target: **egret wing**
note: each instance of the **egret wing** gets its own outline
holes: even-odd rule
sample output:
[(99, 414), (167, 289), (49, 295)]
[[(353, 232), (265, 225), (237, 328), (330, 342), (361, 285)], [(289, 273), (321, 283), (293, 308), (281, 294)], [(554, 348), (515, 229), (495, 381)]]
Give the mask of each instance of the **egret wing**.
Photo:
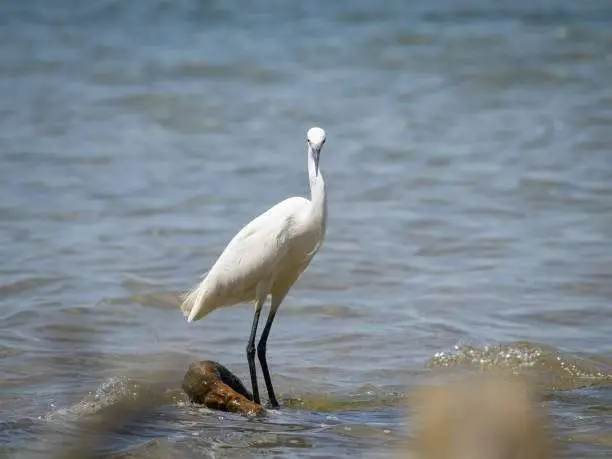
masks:
[(260, 281), (269, 281), (277, 264), (283, 257), (290, 246), (293, 222), (297, 215), (310, 202), (303, 198), (296, 197), (287, 199), (274, 206), (248, 223), (230, 242), (224, 250), (208, 275), (212, 284), (220, 297), (232, 298), (236, 301), (244, 301), (244, 297), (249, 295), (255, 288)]

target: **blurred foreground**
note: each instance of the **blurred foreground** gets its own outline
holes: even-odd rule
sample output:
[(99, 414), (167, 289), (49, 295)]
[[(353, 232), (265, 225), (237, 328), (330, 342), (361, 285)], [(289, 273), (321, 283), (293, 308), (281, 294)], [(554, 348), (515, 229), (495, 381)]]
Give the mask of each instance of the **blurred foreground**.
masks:
[[(440, 385), (432, 385), (419, 390), (411, 397), (410, 407), (413, 412), (412, 437), (404, 441), (396, 457), (408, 457), (414, 459), (553, 459), (555, 446), (550, 430), (548, 415), (538, 402), (533, 386), (524, 378), (512, 374), (495, 372), (478, 374)], [(131, 397), (128, 393), (111, 405), (102, 407), (96, 412), (89, 413), (78, 421), (80, 434), (76, 440), (54, 443), (60, 447), (52, 456), (54, 459), (108, 457), (116, 457), (115, 453), (105, 454), (119, 431), (133, 429), (153, 413), (158, 397), (151, 393), (144, 397)], [(196, 457), (214, 455), (213, 449), (204, 449), (197, 452), (181, 452), (179, 457)], [(168, 451), (174, 458), (178, 452), (173, 448)]]
[(549, 431), (548, 416), (538, 404), (531, 387), (526, 380), (509, 374), (495, 373), (474, 376), (442, 386), (425, 388), (421, 390), (416, 398), (417, 418), (417, 429), (414, 447), (420, 459), (551, 459), (553, 447)]

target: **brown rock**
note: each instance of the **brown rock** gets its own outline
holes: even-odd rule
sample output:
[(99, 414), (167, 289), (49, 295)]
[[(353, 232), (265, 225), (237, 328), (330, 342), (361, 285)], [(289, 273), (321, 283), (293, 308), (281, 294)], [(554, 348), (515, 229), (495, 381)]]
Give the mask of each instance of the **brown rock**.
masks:
[(260, 405), (253, 402), (252, 397), (240, 380), (224, 366), (214, 361), (192, 362), (185, 376), (182, 385), (183, 389), (194, 403), (202, 404), (212, 409), (239, 413), (249, 415), (258, 415), (264, 413), (264, 408)]

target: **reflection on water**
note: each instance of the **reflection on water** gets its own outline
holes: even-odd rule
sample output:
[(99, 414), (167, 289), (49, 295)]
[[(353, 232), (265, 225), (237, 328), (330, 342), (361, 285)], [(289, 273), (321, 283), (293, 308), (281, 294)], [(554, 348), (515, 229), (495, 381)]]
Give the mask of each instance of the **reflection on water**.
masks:
[[(612, 251), (612, 128), (612, 8), (608, 1), (515, 2), (504, 6), (478, 0), (459, 2), (315, 3), (273, 5), (154, 0), (144, 3), (1, 2), (0, 7), (0, 389), (0, 452), (46, 453), (56, 433), (74, 435), (69, 424), (91, 414), (81, 403), (114, 405), (116, 395), (129, 391), (153, 402), (140, 425), (118, 430), (108, 451), (128, 457), (248, 456), (258, 454), (341, 457), (353, 454), (387, 457), (413, 423), (404, 417), (404, 400), (438, 368), (503, 369), (535, 375), (552, 415), (553, 430), (575, 458), (609, 455), (611, 347)], [(244, 352), (253, 309), (249, 305), (217, 311), (200, 323), (188, 325), (176, 307), (179, 293), (191, 287), (241, 225), (282, 198), (307, 192), (304, 131), (316, 123), (328, 131), (327, 152), (322, 160), (329, 191), (329, 220), (325, 245), (282, 305), (267, 348), (275, 384), (287, 408), (264, 419), (251, 421), (190, 406), (180, 393), (180, 380), (191, 361), (214, 358), (242, 377), (248, 374)]]

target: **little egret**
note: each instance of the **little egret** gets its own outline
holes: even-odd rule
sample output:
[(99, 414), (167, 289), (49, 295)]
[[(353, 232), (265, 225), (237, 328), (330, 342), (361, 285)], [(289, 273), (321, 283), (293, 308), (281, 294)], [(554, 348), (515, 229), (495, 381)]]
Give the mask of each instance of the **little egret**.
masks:
[(292, 197), (282, 201), (255, 218), (240, 230), (228, 244), (208, 273), (199, 284), (184, 296), (181, 309), (189, 322), (201, 319), (215, 309), (247, 302), (254, 301), (254, 315), (250, 335), (246, 349), (254, 401), (260, 404), (255, 365), (255, 340), (261, 309), (267, 298), (271, 294), (270, 312), (257, 347), (257, 353), (261, 366), (271, 406), (279, 407), (273, 388), (266, 359), (266, 346), (269, 333), (278, 308), (294, 283), (306, 268), (322, 244), (325, 235), (327, 211), (325, 183), (319, 167), (320, 154), (326, 139), (325, 130), (313, 126), (307, 133), (308, 169), (311, 199)]

